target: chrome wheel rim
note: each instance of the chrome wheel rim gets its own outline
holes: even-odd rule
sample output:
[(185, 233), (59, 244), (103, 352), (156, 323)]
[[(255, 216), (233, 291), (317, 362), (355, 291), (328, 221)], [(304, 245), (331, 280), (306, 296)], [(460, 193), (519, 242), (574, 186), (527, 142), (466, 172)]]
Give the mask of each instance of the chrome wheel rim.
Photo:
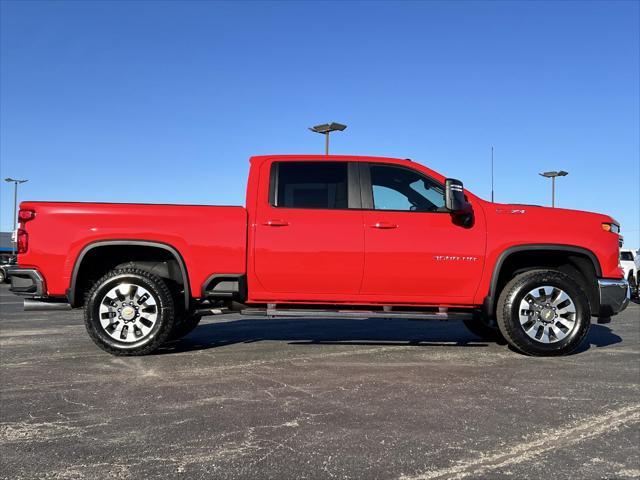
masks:
[(100, 303), (99, 312), (100, 322), (104, 331), (112, 338), (120, 342), (131, 343), (140, 341), (149, 335), (156, 323), (158, 316), (158, 306), (155, 298), (147, 289), (141, 286), (129, 283), (121, 283), (107, 292)]
[(572, 333), (576, 326), (576, 309), (575, 304), (569, 295), (558, 287), (544, 285), (531, 290), (523, 297), (519, 307), (519, 316), (520, 324), (526, 334), (535, 341), (546, 344), (555, 343), (562, 340)]

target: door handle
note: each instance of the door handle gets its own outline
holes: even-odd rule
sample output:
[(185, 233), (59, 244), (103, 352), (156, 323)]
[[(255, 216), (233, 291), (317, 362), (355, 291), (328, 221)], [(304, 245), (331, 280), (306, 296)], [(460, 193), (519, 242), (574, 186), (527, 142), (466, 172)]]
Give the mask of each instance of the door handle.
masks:
[(393, 229), (398, 228), (398, 225), (390, 222), (378, 222), (370, 226), (373, 228), (384, 229)]
[(289, 224), (287, 221), (279, 219), (273, 219), (265, 222), (263, 225), (267, 226), (276, 227), (288, 226)]

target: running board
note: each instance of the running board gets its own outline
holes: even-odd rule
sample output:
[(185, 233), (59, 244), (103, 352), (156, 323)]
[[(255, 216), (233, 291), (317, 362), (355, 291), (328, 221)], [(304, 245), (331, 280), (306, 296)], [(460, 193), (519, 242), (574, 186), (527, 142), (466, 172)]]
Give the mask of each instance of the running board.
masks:
[(255, 308), (247, 308), (240, 311), (241, 315), (276, 317), (349, 318), (357, 318), (361, 319), (376, 318), (393, 318), (415, 320), (439, 320), (443, 321), (452, 320), (466, 320), (472, 318), (472, 313), (458, 312), (426, 312), (412, 311), (348, 310), (299, 309)]

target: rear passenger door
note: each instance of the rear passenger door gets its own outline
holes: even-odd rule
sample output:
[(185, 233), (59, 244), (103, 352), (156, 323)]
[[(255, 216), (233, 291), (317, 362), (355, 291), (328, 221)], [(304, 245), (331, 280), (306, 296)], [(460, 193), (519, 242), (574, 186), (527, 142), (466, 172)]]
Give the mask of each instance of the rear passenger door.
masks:
[(264, 292), (276, 293), (279, 299), (300, 300), (339, 300), (341, 295), (347, 296), (359, 293), (364, 263), (364, 237), (357, 165), (347, 162), (321, 161), (276, 161), (270, 167), (269, 202), (260, 201), (257, 210), (255, 230), (254, 261), (255, 274)]

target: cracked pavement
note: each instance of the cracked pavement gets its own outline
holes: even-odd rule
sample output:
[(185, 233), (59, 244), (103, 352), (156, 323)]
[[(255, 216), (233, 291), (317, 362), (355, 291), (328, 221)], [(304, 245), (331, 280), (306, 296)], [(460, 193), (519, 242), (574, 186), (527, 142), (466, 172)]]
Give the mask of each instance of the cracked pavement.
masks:
[(439, 479), (484, 478), (624, 479), (640, 477), (640, 305), (633, 304), (609, 325), (594, 325), (583, 349), (572, 356), (556, 358), (528, 358), (499, 345), (478, 340), (459, 323), (389, 320), (255, 319), (241, 316), (207, 317), (192, 334), (148, 357), (113, 357), (96, 348), (85, 333), (81, 312), (22, 312), (21, 303), (0, 285), (0, 378), (2, 386), (0, 428), (0, 479), (160, 478)]

